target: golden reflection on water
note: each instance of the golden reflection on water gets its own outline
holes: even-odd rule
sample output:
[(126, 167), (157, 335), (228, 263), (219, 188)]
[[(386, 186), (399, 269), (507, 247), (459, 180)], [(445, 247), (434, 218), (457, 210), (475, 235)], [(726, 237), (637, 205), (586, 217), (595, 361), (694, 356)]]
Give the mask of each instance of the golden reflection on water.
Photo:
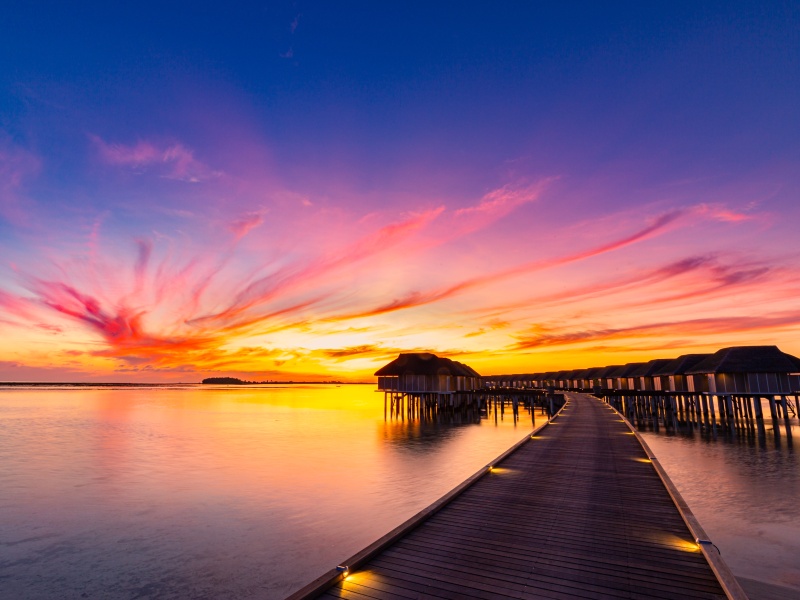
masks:
[(515, 423), (511, 411), (497, 417), (449, 422), (383, 420), (383, 397), (370, 386), (315, 386), (86, 389), (0, 390), (0, 508), (3, 514), (3, 538), (13, 544), (14, 570), (0, 573), (8, 590), (58, 598), (65, 583), (94, 597), (117, 598), (170, 596), (188, 588), (212, 597), (258, 596), (281, 598), (342, 561), (449, 491), (531, 431), (530, 421)]

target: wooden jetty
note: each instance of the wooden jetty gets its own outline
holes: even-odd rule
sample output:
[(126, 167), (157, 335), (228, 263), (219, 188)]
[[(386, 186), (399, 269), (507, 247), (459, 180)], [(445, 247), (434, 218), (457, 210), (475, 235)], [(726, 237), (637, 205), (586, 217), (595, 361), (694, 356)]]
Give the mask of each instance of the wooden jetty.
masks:
[(545, 389), (525, 389), (507, 382), (487, 379), (485, 384), (480, 375), (470, 367), (462, 363), (428, 353), (401, 353), (399, 357), (374, 373), (378, 378), (378, 391), (384, 393), (384, 414), (385, 418), (434, 419), (445, 413), (475, 409), (486, 409), (492, 406), (499, 407), (502, 412), (506, 404), (510, 404), (515, 417), (520, 406), (529, 407), (532, 413), (535, 405), (548, 410), (549, 415), (553, 414), (562, 399)]
[(447, 599), (473, 598), (486, 599), (648, 598), (677, 599), (747, 598), (640, 437), (615, 409), (597, 399), (583, 394), (568, 393), (565, 408), (489, 466), (404, 524), (293, 595), (290, 600), (313, 598), (384, 599), (438, 598)]
[(686, 354), (673, 359), (661, 359), (595, 369), (483, 377), (484, 384), (491, 385), (498, 381), (525, 389), (588, 392), (603, 398), (639, 427), (657, 430), (662, 426), (668, 430), (691, 432), (696, 430), (704, 435), (715, 436), (719, 433), (727, 437), (746, 436), (763, 442), (767, 431), (766, 415), (776, 440), (780, 438), (782, 429), (791, 444), (793, 419), (800, 419), (800, 358), (782, 352), (775, 346), (741, 346), (724, 348), (712, 354)]

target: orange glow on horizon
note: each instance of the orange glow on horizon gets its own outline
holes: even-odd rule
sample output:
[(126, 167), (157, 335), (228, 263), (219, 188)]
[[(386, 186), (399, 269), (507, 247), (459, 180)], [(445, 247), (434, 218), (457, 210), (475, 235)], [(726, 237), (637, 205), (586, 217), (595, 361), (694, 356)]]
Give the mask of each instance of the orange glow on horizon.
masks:
[[(694, 206), (659, 213), (628, 215), (597, 238), (579, 237), (569, 245), (559, 236), (533, 260), (505, 260), (476, 269), (459, 263), (436, 279), (425, 276), (429, 264), (449, 260), (476, 230), (495, 240), (503, 236), (493, 222), (546, 196), (548, 182), (526, 188), (503, 187), (486, 195), (472, 207), (454, 210), (441, 206), (377, 225), (346, 241), (326, 240), (326, 247), (295, 261), (279, 260), (247, 269), (254, 257), (241, 246), (258, 230), (259, 220), (237, 229), (237, 238), (226, 242), (229, 257), (221, 262), (215, 253), (198, 247), (180, 257), (151, 241), (137, 241), (133, 260), (110, 249), (101, 255), (102, 237), (94, 237), (91, 257), (38, 265), (41, 275), (22, 278), (14, 291), (0, 291), (4, 345), (0, 352), (0, 380), (197, 381), (203, 377), (227, 375), (249, 380), (338, 380), (346, 382), (373, 381), (373, 372), (402, 352), (429, 351), (465, 362), (484, 375), (593, 367), (674, 356), (687, 352), (711, 352), (727, 345), (777, 344), (785, 351), (799, 353), (800, 312), (794, 304), (800, 289), (800, 275), (786, 265), (771, 265), (727, 251), (708, 252), (675, 250), (662, 258), (664, 233), (674, 240), (691, 240), (698, 222), (721, 234), (747, 220), (718, 218), (718, 210)], [(620, 259), (628, 263), (623, 275), (617, 273)], [(571, 225), (576, 232), (592, 223)]]

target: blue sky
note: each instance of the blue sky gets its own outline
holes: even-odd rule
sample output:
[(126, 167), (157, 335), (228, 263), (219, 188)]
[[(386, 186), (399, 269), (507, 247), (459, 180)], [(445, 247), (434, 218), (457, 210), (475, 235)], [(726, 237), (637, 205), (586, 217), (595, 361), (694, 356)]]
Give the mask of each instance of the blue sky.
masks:
[[(798, 245), (791, 225), (798, 216), (800, 51), (797, 3), (445, 3), (269, 2), (210, 8), (187, 4), (37, 4), (13, 2), (0, 25), (0, 146), (0, 297), (7, 311), (0, 325), (18, 344), (0, 357), (11, 375), (22, 365), (34, 377), (157, 377), (212, 372), (368, 373), (398, 349), (428, 349), (463, 357), (491, 369), (557, 366), (574, 355), (579, 367), (616, 363), (622, 358), (739, 343), (795, 343), (797, 330), (790, 299), (797, 288)], [(643, 287), (635, 311), (623, 309), (618, 286), (567, 311), (537, 301), (539, 286), (568, 290), (573, 281), (607, 289), (606, 282), (677, 264), (703, 264), (706, 274), (673, 283), (694, 298), (664, 302), (664, 289)], [(498, 308), (492, 294), (472, 280), (500, 275), (499, 295), (521, 309)], [(166, 273), (181, 274), (192, 298), (164, 293)], [(755, 314), (769, 320), (739, 326), (691, 327), (715, 314), (731, 325)], [(177, 339), (193, 348), (180, 360), (159, 349)], [(538, 260), (551, 265), (533, 279), (513, 275)], [(651, 323), (675, 323), (673, 336), (666, 326), (643, 342), (640, 336)], [(112, 284), (99, 275), (106, 272), (130, 274)], [(125, 335), (108, 333), (109, 322), (124, 323)], [(286, 288), (289, 274), (304, 282), (302, 288)], [(721, 281), (713, 294), (700, 284)]]

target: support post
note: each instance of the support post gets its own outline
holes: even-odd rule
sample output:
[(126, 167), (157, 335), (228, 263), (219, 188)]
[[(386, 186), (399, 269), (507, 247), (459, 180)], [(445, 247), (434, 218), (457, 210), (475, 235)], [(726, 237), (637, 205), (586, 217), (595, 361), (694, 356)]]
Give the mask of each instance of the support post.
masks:
[(733, 411), (732, 397), (729, 393), (725, 398), (727, 417), (728, 423), (727, 421), (728, 428), (732, 436), (736, 435), (735, 419)]

